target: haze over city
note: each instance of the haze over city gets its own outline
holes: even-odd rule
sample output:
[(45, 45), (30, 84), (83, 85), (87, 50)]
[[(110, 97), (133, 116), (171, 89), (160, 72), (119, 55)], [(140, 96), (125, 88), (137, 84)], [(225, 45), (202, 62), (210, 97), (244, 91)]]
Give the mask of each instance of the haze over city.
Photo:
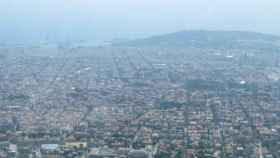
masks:
[(0, 158), (280, 158), (280, 9), (280, 1), (270, 0), (143, 0), (1, 0), (0, 5), (0, 152)]
[(131, 39), (184, 30), (241, 30), (262, 32), (267, 33), (280, 34), (279, 30), (280, 26), (279, 18), (280, 14), (279, 5), (280, 7), (280, 1), (276, 0), (264, 1), (266, 0), (212, 0), (210, 1), (202, 0), (122, 0), (26, 0), (2, 0), (0, 3), (0, 32), (1, 34), (0, 41), (26, 43), (37, 43), (47, 39), (50, 41), (72, 41), (87, 40), (97, 42), (101, 42), (118, 38)]

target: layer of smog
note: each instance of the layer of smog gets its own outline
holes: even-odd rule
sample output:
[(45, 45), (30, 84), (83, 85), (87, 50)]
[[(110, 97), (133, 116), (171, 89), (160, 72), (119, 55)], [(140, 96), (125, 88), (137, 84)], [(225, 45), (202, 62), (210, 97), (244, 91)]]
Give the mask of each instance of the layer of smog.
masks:
[[(280, 37), (276, 34), (262, 33), (251, 31), (236, 31), (222, 28), (215, 31), (210, 29), (200, 30), (193, 29), (169, 33), (144, 33), (145, 37), (139, 36), (123, 38), (107, 40), (101, 44), (92, 43), (87, 39), (74, 41), (75, 35), (71, 36), (71, 40), (56, 39), (34, 42), (34, 32), (28, 36), (23, 37), (15, 36), (20, 29), (24, 32), (24, 27), (20, 28), (6, 38), (7, 32), (3, 32), (0, 42), (0, 158), (280, 158)], [(86, 30), (78, 30), (71, 34), (87, 34)], [(104, 40), (93, 36), (89, 38), (93, 41)], [(216, 14), (209, 8), (206, 14)], [(62, 37), (59, 32), (56, 37)]]

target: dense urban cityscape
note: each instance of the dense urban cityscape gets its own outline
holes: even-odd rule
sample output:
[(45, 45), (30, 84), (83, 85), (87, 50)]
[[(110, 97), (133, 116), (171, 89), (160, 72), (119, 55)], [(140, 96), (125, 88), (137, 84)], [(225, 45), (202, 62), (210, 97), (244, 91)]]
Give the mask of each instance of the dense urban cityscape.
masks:
[(223, 48), (187, 47), (136, 47), (130, 46), (76, 47), (64, 46), (54, 47), (50, 46), (26, 47), (19, 46), (15, 47), (1, 46), (0, 54), (0, 158), (280, 158), (280, 68), (280, 55), (278, 50), (262, 48), (242, 47)]

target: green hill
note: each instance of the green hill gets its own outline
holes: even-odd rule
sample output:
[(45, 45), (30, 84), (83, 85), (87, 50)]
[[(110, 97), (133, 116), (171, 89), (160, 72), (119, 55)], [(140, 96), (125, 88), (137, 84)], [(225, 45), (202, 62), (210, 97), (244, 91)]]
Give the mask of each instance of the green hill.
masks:
[(111, 44), (114, 46), (118, 46), (141, 47), (185, 47), (206, 48), (227, 48), (236, 49), (241, 48), (252, 49), (279, 50), (279, 45), (280, 37), (278, 36), (267, 34), (253, 32), (239, 31), (181, 31), (179, 32), (173, 33), (146, 38), (127, 41), (121, 42), (116, 42)]

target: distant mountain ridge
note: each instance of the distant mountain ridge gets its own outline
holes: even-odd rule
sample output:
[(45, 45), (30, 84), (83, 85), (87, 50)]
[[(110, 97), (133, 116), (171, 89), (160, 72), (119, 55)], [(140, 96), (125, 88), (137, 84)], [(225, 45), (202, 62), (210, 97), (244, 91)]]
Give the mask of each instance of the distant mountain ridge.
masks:
[(146, 38), (127, 41), (116, 43), (112, 43), (113, 46), (120, 46), (143, 47), (186, 47), (207, 48), (237, 48), (260, 49), (264, 49), (279, 50), (279, 45), (280, 37), (278, 36), (267, 34), (254, 32), (242, 31), (182, 31), (178, 32)]

